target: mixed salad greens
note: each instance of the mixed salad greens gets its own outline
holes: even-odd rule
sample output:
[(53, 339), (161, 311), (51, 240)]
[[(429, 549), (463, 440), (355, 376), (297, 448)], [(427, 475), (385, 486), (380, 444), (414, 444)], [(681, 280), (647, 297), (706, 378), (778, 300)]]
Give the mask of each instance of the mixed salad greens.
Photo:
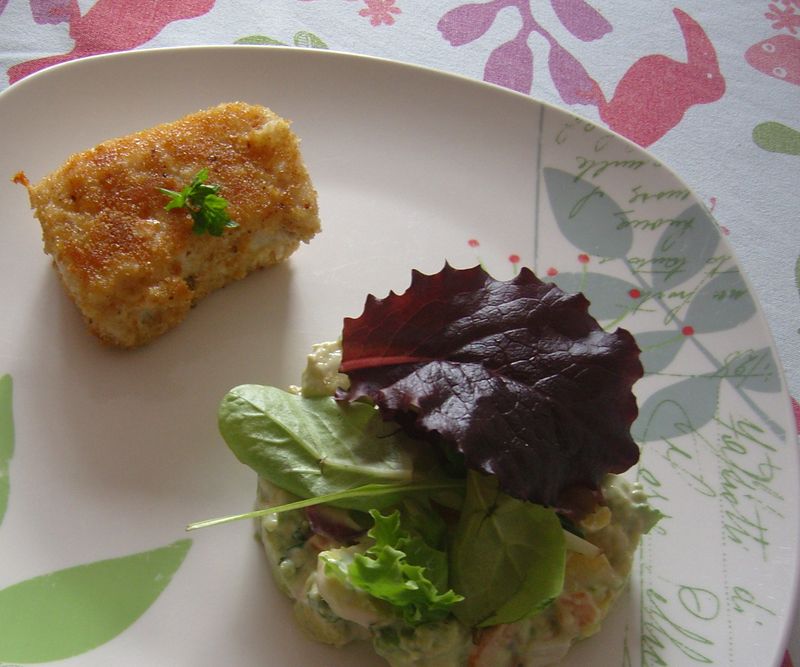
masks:
[[(302, 392), (257, 385), (237, 386), (224, 397), (219, 410), (220, 432), (235, 455), (271, 484), (300, 499), (262, 510), (203, 524), (304, 508), (312, 530), (337, 545), (359, 545), (346, 559), (324, 550), (318, 555), (326, 576), (371, 599), (402, 626), (415, 627), (454, 617), (466, 628), (485, 628), (517, 621), (541, 612), (563, 591), (567, 548), (595, 556), (599, 548), (582, 539), (579, 521), (603, 506), (602, 484), (608, 473), (621, 473), (637, 461), (638, 449), (628, 432), (638, 410), (630, 387), (643, 374), (634, 338), (626, 331), (605, 332), (589, 314), (585, 297), (567, 294), (524, 269), (511, 281), (497, 281), (479, 267), (461, 270), (447, 266), (432, 276), (414, 272), (409, 290), (380, 299), (368, 296), (362, 316), (345, 320), (340, 345), (325, 348), (330, 370), (323, 383), (307, 383)], [(659, 517), (652, 511), (647, 522), (652, 525)]]

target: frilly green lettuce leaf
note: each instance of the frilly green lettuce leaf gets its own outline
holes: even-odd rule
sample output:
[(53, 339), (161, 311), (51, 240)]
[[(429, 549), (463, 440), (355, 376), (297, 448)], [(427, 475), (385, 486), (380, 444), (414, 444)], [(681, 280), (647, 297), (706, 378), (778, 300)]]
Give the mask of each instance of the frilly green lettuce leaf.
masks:
[[(412, 625), (437, 621), (448, 615), (451, 607), (462, 598), (451, 590), (445, 590), (448, 579), (448, 566), (446, 553), (433, 548), (401, 527), (400, 514), (397, 510), (386, 517), (376, 510), (370, 512), (375, 524), (368, 534), (375, 542), (364, 554), (356, 554), (348, 569), (347, 580), (350, 585), (390, 604), (397, 610), (405, 622)], [(341, 570), (331, 567), (329, 572), (342, 577)]]

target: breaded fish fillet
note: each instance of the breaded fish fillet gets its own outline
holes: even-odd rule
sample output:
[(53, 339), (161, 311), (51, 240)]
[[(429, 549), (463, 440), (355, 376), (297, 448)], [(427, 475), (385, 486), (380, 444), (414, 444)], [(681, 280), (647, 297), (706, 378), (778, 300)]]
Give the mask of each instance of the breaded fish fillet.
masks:
[[(63, 285), (81, 311), (91, 330), (105, 342), (124, 347), (140, 346), (178, 324), (197, 301), (210, 292), (261, 267), (284, 260), (320, 230), (317, 197), (299, 151), (299, 142), (287, 122), (265, 107), (229, 102), (132, 135), (103, 142), (91, 150), (71, 156), (59, 169), (32, 186), (21, 172), (15, 179), (28, 187), (31, 205), (42, 226), (45, 252), (51, 255)], [(229, 201), (228, 214), (239, 225), (218, 236), (193, 233), (193, 222), (187, 209), (164, 210), (169, 199), (158, 188), (181, 191), (203, 167), (209, 169), (208, 184), (220, 185), (219, 194)]]

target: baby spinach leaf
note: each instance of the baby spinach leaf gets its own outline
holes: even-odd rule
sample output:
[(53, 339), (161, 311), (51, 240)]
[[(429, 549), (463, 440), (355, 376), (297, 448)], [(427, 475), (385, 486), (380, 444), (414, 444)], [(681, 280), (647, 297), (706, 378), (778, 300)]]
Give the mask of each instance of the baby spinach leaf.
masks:
[[(387, 424), (373, 407), (365, 404), (341, 405), (331, 397), (303, 397), (268, 386), (244, 385), (235, 388), (225, 396), (219, 409), (219, 427), (223, 437), (237, 458), (270, 482), (301, 498), (324, 496), (366, 485), (408, 483), (413, 479), (413, 443), (394, 425)], [(390, 506), (398, 501), (396, 494), (363, 498), (348, 498), (331, 504), (354, 509), (365, 509)]]
[[(368, 534), (376, 542), (363, 554), (356, 554), (348, 569), (346, 578), (349, 584), (377, 598), (388, 602), (396, 608), (406, 623), (413, 625), (441, 620), (461, 597), (451, 590), (442, 591), (447, 585), (447, 558), (444, 552), (431, 547), (419, 537), (412, 535), (401, 527), (400, 514), (397, 510), (385, 517), (376, 510), (369, 511), (375, 524)], [(331, 566), (325, 571), (340, 577), (344, 576), (339, 568)]]
[(559, 595), (563, 587), (566, 552), (562, 526), (555, 512), (538, 505), (513, 498), (499, 491), (496, 478), (471, 471), (467, 479), (467, 494), (450, 553), (451, 580), (454, 590), (464, 596), (464, 600), (453, 608), (453, 612), (460, 621), (469, 627), (482, 627), (513, 622), (541, 611)]

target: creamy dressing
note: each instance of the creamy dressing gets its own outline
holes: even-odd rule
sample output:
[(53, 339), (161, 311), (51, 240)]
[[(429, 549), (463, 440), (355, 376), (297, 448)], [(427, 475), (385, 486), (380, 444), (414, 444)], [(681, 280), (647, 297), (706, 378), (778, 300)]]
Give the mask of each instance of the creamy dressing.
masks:
[(302, 385), (296, 391), (306, 397), (333, 395), (338, 387), (345, 389), (349, 387), (349, 380), (346, 374), (339, 373), (342, 357), (341, 340), (313, 344), (312, 351), (307, 357), (307, 365), (302, 375)]

